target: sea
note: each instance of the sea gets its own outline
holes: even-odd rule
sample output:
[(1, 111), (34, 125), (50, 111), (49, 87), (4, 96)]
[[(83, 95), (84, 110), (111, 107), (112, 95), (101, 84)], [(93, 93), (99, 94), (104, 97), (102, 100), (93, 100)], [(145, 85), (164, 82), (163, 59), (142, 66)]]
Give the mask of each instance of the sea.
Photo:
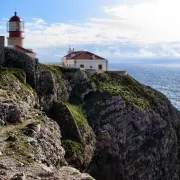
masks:
[(137, 63), (133, 64), (127, 63), (123, 63), (121, 64), (109, 64), (109, 69), (114, 69), (127, 70), (130, 75), (135, 79), (144, 84), (152, 87), (152, 88), (157, 90), (161, 92), (166, 95), (173, 105), (179, 110), (180, 110), (180, 64), (147, 64)]

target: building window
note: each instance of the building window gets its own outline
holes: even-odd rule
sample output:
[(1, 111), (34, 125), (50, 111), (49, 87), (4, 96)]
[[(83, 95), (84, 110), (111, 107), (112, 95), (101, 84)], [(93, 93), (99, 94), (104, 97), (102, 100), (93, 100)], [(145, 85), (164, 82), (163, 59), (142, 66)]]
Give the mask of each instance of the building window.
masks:
[(98, 66), (99, 71), (100, 70), (102, 70), (102, 65), (100, 63)]
[(81, 63), (80, 68), (84, 68), (84, 65), (82, 64)]
[(94, 67), (90, 66), (91, 69)]

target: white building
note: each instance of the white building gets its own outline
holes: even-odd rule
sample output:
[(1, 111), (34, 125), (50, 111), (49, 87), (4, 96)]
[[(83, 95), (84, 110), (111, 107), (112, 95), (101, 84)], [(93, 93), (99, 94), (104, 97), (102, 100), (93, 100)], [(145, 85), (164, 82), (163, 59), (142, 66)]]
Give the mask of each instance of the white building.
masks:
[(68, 54), (61, 59), (63, 66), (70, 67), (77, 67), (87, 69), (104, 70), (108, 70), (108, 60), (90, 52), (86, 51), (76, 51), (73, 49), (69, 49)]

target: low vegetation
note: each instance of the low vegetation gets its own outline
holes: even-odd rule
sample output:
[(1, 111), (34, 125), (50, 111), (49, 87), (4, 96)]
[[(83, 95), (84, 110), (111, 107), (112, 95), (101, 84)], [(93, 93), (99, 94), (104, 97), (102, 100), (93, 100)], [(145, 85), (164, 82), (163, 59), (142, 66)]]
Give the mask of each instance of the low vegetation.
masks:
[(5, 75), (12, 78), (14, 80), (18, 79), (20, 81), (24, 83), (26, 78), (25, 72), (21, 69), (13, 68), (9, 68), (1, 67), (0, 70), (0, 76), (1, 78)]
[(72, 155), (70, 154), (74, 153), (79, 156), (83, 154), (80, 153), (83, 153), (83, 149), (82, 144), (79, 143), (71, 140), (62, 140), (62, 145), (66, 152), (66, 155)]
[(9, 68), (1, 67), (0, 70), (0, 80), (1, 78), (0, 85), (0, 89), (5, 91), (3, 92), (1, 92), (2, 96), (6, 98), (10, 98), (16, 100), (17, 102), (22, 101), (27, 101), (27, 97), (30, 96), (34, 96), (37, 100), (37, 96), (36, 93), (34, 89), (32, 89), (30, 85), (26, 83), (26, 76), (24, 71), (20, 69), (14, 68)]
[(13, 156), (16, 159), (21, 162), (25, 164), (32, 163), (35, 159), (35, 155), (37, 152), (36, 148), (32, 146), (29, 142), (27, 137), (21, 132), (20, 131), (16, 131), (14, 132), (10, 132), (7, 139), (7, 143), (5, 148), (4, 150), (4, 154)]
[(73, 105), (69, 103), (66, 103), (67, 106), (72, 114), (73, 117), (78, 125), (83, 126), (87, 125), (88, 123), (87, 118), (81, 106)]
[(140, 83), (128, 75), (124, 76), (120, 76), (113, 74), (108, 73), (105, 73), (101, 74), (97, 74), (90, 76), (89, 76), (92, 81), (96, 86), (96, 88), (100, 91), (106, 92), (112, 95), (120, 95), (130, 104), (135, 106), (141, 109), (142, 110), (147, 110), (149, 106), (155, 104), (153, 103), (158, 101), (153, 99), (155, 98), (154, 97), (158, 98), (160, 101), (164, 99), (164, 95), (161, 94), (156, 92), (150, 88), (148, 88), (144, 85)]
[(61, 75), (62, 76), (63, 75), (61, 71), (61, 68), (58, 66), (51, 65), (47, 65), (39, 63), (38, 65), (38, 69), (41, 70), (48, 70), (52, 72), (53, 74), (57, 76), (58, 74), (58, 76)]

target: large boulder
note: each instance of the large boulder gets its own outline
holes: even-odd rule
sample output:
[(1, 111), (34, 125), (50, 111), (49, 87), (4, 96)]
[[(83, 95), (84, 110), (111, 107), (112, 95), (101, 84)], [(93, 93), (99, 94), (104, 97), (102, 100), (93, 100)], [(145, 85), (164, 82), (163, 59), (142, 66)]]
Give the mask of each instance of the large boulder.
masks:
[(73, 98), (80, 98), (82, 100), (84, 99), (85, 95), (89, 94), (88, 93), (96, 91), (94, 85), (88, 77), (84, 70), (83, 71), (79, 69), (71, 69), (65, 68), (61, 70), (64, 74), (64, 77), (66, 81), (66, 84), (68, 92), (72, 99)]
[(65, 84), (63, 80), (61, 80), (61, 76), (60, 72), (54, 72), (49, 69), (45, 66), (46, 67), (42, 66), (41, 68), (40, 64), (37, 73), (37, 85), (36, 89), (39, 96), (40, 104), (44, 111), (48, 113), (51, 109), (55, 101), (67, 101), (68, 97), (69, 98)]

